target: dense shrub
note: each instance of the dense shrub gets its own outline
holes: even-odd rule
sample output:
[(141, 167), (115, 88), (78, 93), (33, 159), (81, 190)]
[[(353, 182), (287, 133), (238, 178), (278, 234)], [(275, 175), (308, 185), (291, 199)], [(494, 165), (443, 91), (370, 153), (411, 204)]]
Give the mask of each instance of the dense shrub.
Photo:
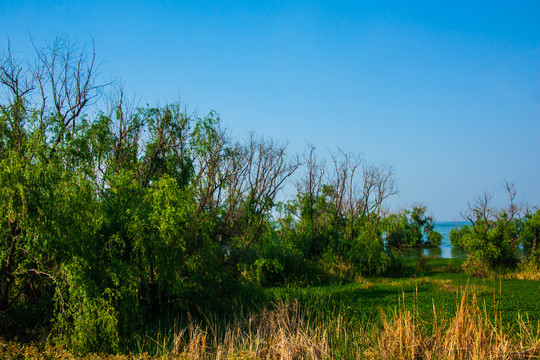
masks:
[(520, 237), (521, 242), (526, 260), (531, 262), (537, 265), (540, 265), (540, 209), (538, 209), (534, 212), (528, 213), (524, 218), (521, 226)]
[(426, 206), (417, 205), (410, 209), (405, 209), (396, 214), (389, 215), (385, 220), (385, 226), (386, 240), (388, 245), (396, 248), (409, 247), (425, 247), (423, 246), (435, 247), (439, 246), (442, 239), (442, 235), (434, 230), (434, 221), (432, 217), (426, 215)]
[(470, 259), (469, 263), (472, 272), (476, 272), (475, 268), (492, 269), (514, 269), (520, 261), (520, 246), (522, 246), (524, 254), (524, 260), (534, 262), (538, 260), (537, 243), (538, 235), (540, 231), (538, 210), (534, 213), (522, 211), (514, 202), (516, 194), (514, 187), (507, 182), (506, 186), (509, 196), (509, 203), (507, 207), (499, 210), (493, 209), (490, 205), (491, 195), (486, 193), (477, 199), (474, 205), (469, 205), (469, 209), (464, 215), (471, 224), (450, 231), (450, 239), (452, 246), (462, 247), (466, 250)]

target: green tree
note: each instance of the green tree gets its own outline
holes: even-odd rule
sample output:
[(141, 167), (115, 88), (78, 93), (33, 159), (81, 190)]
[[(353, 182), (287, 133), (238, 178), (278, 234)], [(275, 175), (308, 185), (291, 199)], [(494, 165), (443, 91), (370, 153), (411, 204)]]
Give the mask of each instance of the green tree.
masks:
[(440, 246), (442, 241), (443, 235), (438, 232), (434, 230), (430, 230), (427, 237), (428, 238), (428, 242), (429, 246), (436, 247)]
[(471, 223), (468, 227), (452, 233), (453, 243), (465, 248), (469, 256), (491, 268), (504, 268), (513, 267), (519, 262), (518, 250), (519, 242), (519, 234), (521, 226), (519, 215), (521, 211), (515, 203), (516, 191), (512, 184), (506, 183), (506, 189), (509, 196), (509, 203), (506, 208), (499, 210), (493, 209), (490, 204), (492, 197), (489, 193), (485, 193), (476, 200), (474, 204), (469, 204), (469, 209), (463, 216)]
[(427, 208), (421, 205), (417, 205), (410, 209), (401, 210), (398, 214), (393, 214), (387, 217), (385, 221), (386, 240), (388, 245), (396, 248), (405, 247), (439, 246), (442, 236), (438, 232), (434, 231), (434, 221), (432, 217), (425, 214)]
[(523, 250), (525, 255), (525, 259), (534, 263), (540, 265), (540, 210), (538, 209), (534, 212), (527, 213), (523, 220), (522, 228), (520, 234), (520, 239), (523, 246)]

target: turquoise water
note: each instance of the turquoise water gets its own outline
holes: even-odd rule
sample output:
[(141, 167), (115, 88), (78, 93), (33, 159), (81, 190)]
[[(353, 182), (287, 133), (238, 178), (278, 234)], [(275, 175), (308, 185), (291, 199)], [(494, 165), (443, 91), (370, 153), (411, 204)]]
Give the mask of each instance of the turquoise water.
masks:
[(418, 257), (421, 253), (425, 256), (436, 256), (440, 258), (466, 258), (466, 254), (463, 249), (457, 248), (453, 248), (450, 243), (449, 236), (450, 230), (469, 224), (466, 222), (436, 222), (435, 225), (434, 230), (439, 232), (443, 237), (441, 242), (441, 246), (437, 248), (415, 249), (406, 249), (402, 252), (405, 257)]
[(468, 222), (437, 222), (435, 225), (434, 230), (439, 232), (443, 237), (440, 248), (441, 252), (440, 258), (465, 258), (466, 255), (463, 249), (457, 248), (453, 248), (450, 243), (449, 236), (450, 230), (463, 226), (468, 224)]

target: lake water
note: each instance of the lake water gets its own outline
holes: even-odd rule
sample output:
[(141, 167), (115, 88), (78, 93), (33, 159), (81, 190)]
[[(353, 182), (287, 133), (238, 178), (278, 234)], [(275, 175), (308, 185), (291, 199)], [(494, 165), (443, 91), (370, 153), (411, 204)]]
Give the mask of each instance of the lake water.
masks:
[(466, 258), (466, 254), (464, 250), (460, 248), (453, 248), (450, 243), (449, 236), (450, 230), (454, 229), (454, 228), (463, 226), (469, 224), (466, 222), (437, 222), (435, 225), (434, 230), (439, 232), (443, 237), (440, 247), (436, 248), (414, 249), (404, 249), (402, 253), (404, 257), (419, 257), (421, 253), (425, 256), (436, 256), (440, 258)]

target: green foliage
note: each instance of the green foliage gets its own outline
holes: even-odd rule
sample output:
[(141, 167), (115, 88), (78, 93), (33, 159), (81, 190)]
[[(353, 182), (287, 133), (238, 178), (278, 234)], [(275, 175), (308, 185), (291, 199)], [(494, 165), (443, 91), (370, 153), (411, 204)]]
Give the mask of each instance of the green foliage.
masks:
[(466, 215), (470, 225), (455, 229), (450, 232), (450, 240), (453, 246), (464, 247), (470, 258), (469, 264), (472, 268), (471, 272), (479, 272), (475, 268), (496, 269), (504, 269), (515, 268), (519, 262), (519, 245), (522, 244), (525, 251), (526, 258), (535, 259), (535, 236), (538, 232), (536, 228), (537, 219), (535, 214), (527, 214), (524, 218), (520, 218), (520, 210), (514, 202), (516, 194), (513, 186), (507, 183), (506, 188), (509, 195), (509, 206), (497, 211), (490, 207), (491, 196), (486, 193), (477, 199), (474, 206), (469, 205), (469, 211)]
[(331, 201), (333, 189), (329, 186), (323, 185), (322, 190), (320, 195), (315, 197), (309, 194), (298, 194), (295, 205), (295, 209), (297, 209), (299, 221), (296, 225), (296, 236), (299, 237), (303, 245), (303, 251), (307, 257), (313, 259), (330, 250), (336, 247), (339, 240), (340, 225), (342, 225), (344, 220), (340, 218), (334, 205)]
[(381, 230), (368, 224), (361, 230), (359, 235), (353, 240), (353, 244), (349, 253), (349, 260), (363, 276), (374, 276), (386, 274), (390, 264), (390, 259), (385, 250)]
[(507, 223), (503, 220), (499, 220), (495, 222), (489, 223), (478, 221), (471, 227), (471, 231), (461, 238), (460, 242), (470, 255), (476, 259), (487, 264), (490, 268), (501, 267), (511, 267), (516, 265), (518, 261), (517, 227), (515, 223)]
[(468, 242), (467, 238), (471, 236), (471, 227), (467, 225), (463, 226), (459, 228), (451, 229), (449, 234), (449, 238), (450, 242), (453, 247), (462, 247), (466, 246), (464, 244)]
[(523, 246), (523, 251), (527, 260), (540, 266), (540, 209), (537, 209), (534, 213), (530, 213), (526, 215), (521, 226), (520, 237), (521, 242)]
[(392, 214), (385, 219), (385, 224), (386, 240), (388, 245), (396, 248), (407, 247), (439, 246), (442, 236), (433, 230), (434, 225), (434, 221), (432, 217), (425, 215), (426, 210), (426, 206), (416, 205), (411, 210), (407, 209), (401, 211), (397, 214)]
[[(49, 298), (55, 305), (52, 321), (56, 340), (80, 352), (118, 350), (124, 337), (144, 325), (148, 318), (164, 312), (192, 309), (203, 304), (205, 298), (231, 299), (235, 294), (223, 295), (233, 277), (226, 265), (226, 245), (219, 243), (216, 225), (221, 215), (199, 210), (200, 200), (197, 195), (214, 185), (200, 181), (195, 172), (206, 166), (201, 160), (208, 157), (217, 138), (219, 119), (214, 113), (203, 119), (188, 116), (175, 104), (160, 108), (144, 108), (127, 111), (121, 95), (110, 114), (100, 113), (92, 120), (83, 111), (88, 101), (82, 99), (70, 109), (63, 108), (61, 103), (43, 103), (41, 108), (32, 108), (33, 104), (23, 96), (36, 88), (45, 91), (78, 91), (82, 94), (92, 94), (92, 77), (82, 57), (71, 58), (79, 63), (66, 65), (88, 70), (88, 83), (76, 81), (82, 73), (66, 74), (68, 82), (74, 81), (74, 88), (58, 89), (54, 84), (30, 87), (22, 94), (8, 82), (22, 80), (3, 76), (0, 84), (13, 93), (15, 100), (0, 98), (0, 312), (6, 315), (17, 306), (41, 298)], [(4, 73), (22, 74), (18, 61), (1, 62)], [(49, 55), (44, 54), (41, 61), (60, 56), (56, 51), (70, 50), (54, 47)], [(42, 93), (44, 101), (54, 98)]]
[(428, 240), (429, 246), (436, 247), (440, 246), (443, 236), (438, 232), (434, 230), (431, 230), (428, 234)]

